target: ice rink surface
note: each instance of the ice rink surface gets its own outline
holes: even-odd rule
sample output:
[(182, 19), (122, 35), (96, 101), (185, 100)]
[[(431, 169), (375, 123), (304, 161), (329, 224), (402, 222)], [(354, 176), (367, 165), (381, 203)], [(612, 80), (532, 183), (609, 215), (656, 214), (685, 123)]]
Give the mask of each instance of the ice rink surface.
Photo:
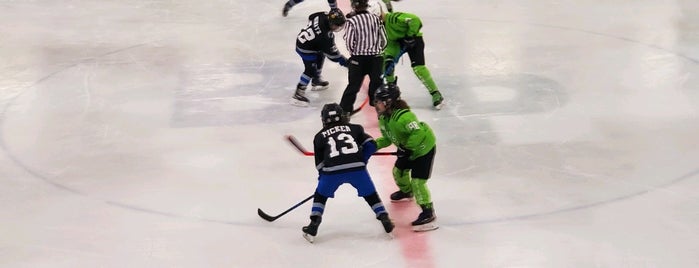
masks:
[[(287, 104), (303, 69), (294, 47), (295, 36), (311, 12), (328, 9), (326, 0), (309, 0), (294, 7), (287, 18), (280, 15), (283, 1), (224, 0), (45, 1), (0, 1), (0, 267), (610, 267), (699, 267), (699, 2), (692, 0), (557, 0), (547, 1), (405, 0), (394, 4), (395, 9), (422, 16), (427, 65), (448, 102), (442, 111), (432, 110), (430, 97), (413, 74), (407, 58), (396, 66), (403, 95), (420, 118), (432, 126), (438, 138), (438, 151), (430, 184), (440, 229), (426, 233), (413, 233), (407, 228), (419, 211), (414, 204), (385, 204), (397, 225), (396, 238), (388, 240), (367, 205), (346, 185), (328, 203), (315, 245), (301, 238), (301, 227), (307, 224), (310, 202), (270, 224), (256, 216), (257, 207), (275, 215), (313, 193), (317, 177), (312, 158), (297, 153), (282, 137), (291, 133), (310, 149), (312, 136), (320, 127), (320, 106), (338, 101), (347, 81), (345, 68), (326, 60), (323, 76), (332, 83), (330, 90), (310, 93), (311, 107), (301, 108)], [(383, 201), (396, 189), (391, 178), (392, 157), (375, 156), (369, 168)], [(369, 106), (351, 119), (378, 137), (376, 114)], [(336, 39), (342, 51), (346, 51), (340, 32)], [(340, 6), (347, 11), (348, 0), (340, 0)]]

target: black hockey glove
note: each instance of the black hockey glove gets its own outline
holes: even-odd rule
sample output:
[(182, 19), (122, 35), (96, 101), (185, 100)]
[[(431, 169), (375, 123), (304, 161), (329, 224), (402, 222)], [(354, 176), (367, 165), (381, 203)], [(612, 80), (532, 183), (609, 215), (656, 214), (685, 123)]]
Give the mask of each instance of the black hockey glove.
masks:
[(398, 158), (406, 158), (411, 156), (412, 155), (412, 151), (410, 150), (399, 147), (398, 146), (396, 154)]
[(342, 55), (338, 61), (338, 64), (344, 67), (347, 67), (347, 63), (348, 59), (343, 56)]
[(402, 39), (401, 38), (400, 42), (405, 49), (410, 49), (414, 47), (416, 43), (416, 39), (413, 37), (406, 37)]

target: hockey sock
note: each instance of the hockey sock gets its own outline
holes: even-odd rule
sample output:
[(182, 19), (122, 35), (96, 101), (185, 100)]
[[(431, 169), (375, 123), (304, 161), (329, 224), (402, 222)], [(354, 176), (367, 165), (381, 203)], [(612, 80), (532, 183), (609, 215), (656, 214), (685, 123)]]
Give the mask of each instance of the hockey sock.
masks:
[(395, 167), (393, 169), (393, 174), (394, 180), (400, 191), (404, 192), (405, 193), (409, 193), (413, 192), (411, 185), (410, 176), (410, 170), (406, 169), (407, 170), (402, 170)]
[(324, 211), (325, 205), (327, 201), (327, 197), (323, 196), (317, 192), (315, 192), (313, 200), (313, 202), (311, 210), (311, 216), (322, 216), (322, 215)]
[(431, 74), (429, 70), (423, 65), (419, 65), (412, 68), (416, 76), (418, 77), (429, 92), (431, 94), (434, 92), (438, 91), (438, 89), (436, 85), (431, 76)]
[(391, 57), (387, 57), (384, 62), (384, 70), (385, 78), (387, 83), (394, 83), (396, 79), (394, 70), (395, 66), (395, 62), (393, 58)]
[(375, 192), (369, 196), (365, 196), (364, 198), (376, 215), (377, 216), (383, 213), (387, 213), (386, 209), (381, 201), (379, 196), (377, 192)]
[(425, 179), (413, 178), (411, 182), (414, 196), (417, 204), (422, 207), (426, 207), (431, 208), (432, 204), (430, 192), (426, 184), (427, 180)]
[(311, 78), (308, 74), (307, 76), (305, 73), (300, 76), (299, 85), (305, 86), (309, 84), (311, 80)]

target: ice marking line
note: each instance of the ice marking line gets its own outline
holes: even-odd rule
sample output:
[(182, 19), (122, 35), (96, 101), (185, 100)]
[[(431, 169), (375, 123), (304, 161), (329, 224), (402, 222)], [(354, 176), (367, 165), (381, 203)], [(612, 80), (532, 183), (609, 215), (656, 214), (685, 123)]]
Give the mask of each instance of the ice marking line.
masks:
[(570, 212), (587, 209), (589, 208), (602, 206), (621, 201), (630, 199), (644, 194), (664, 188), (699, 175), (699, 169), (695, 170), (670, 181), (666, 183), (651, 188), (638, 191), (637, 192), (600, 201), (561, 209), (537, 213), (525, 214), (521, 215), (474, 221), (469, 221), (457, 223), (443, 224), (441, 225), (458, 226), (471, 225), (493, 223), (523, 220), (531, 218), (548, 216)]
[[(20, 92), (9, 98), (0, 112), (0, 148), (9, 159), (14, 162), (17, 166), (36, 178), (59, 189), (81, 196), (102, 202), (106, 204), (125, 209), (163, 216), (207, 222), (239, 226), (260, 227), (256, 222), (248, 223), (209, 219), (188, 216), (154, 210), (103, 199), (69, 187), (52, 180), (35, 169), (25, 164), (10, 150), (5, 141), (4, 131), (5, 121), (9, 107), (30, 89), (64, 71), (86, 62), (95, 60), (100, 58), (147, 45), (154, 42), (137, 44), (108, 52), (89, 58), (76, 60), (72, 63), (65, 63), (64, 67), (48, 74), (32, 83), (22, 88)], [(686, 174), (655, 187), (618, 197), (582, 205), (545, 212), (483, 220), (449, 223), (439, 222), (444, 226), (457, 226), (483, 224), (511, 221), (547, 216), (605, 205), (639, 196), (692, 178), (699, 175), (699, 168)], [(655, 45), (646, 43), (626, 37), (622, 37), (581, 29), (551, 25), (511, 21), (504, 21), (480, 19), (466, 19), (462, 20), (495, 23), (501, 23), (518, 24), (578, 32), (587, 34), (600, 36), (621, 41), (640, 45), (665, 52), (684, 59), (695, 64), (699, 64), (699, 60), (675, 51)], [(347, 1), (337, 1), (344, 4), (343, 10), (348, 10)], [(446, 19), (451, 22), (451, 19), (434, 17), (437, 19)], [(270, 226), (267, 228), (280, 228), (274, 226)]]

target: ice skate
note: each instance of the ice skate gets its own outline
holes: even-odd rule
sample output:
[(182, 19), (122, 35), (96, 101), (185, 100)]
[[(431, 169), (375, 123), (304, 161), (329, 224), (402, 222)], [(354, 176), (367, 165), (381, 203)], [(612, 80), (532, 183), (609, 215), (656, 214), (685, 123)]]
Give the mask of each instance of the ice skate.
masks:
[(320, 216), (311, 216), (311, 221), (309, 225), (307, 226), (302, 227), (303, 236), (308, 242), (313, 243), (316, 235), (317, 235), (318, 228), (321, 222), (321, 220)]
[(282, 13), (283, 17), (285, 17), (289, 14), (288, 13), (292, 7), (288, 2), (284, 5)]
[(297, 106), (301, 107), (305, 107), (309, 106), (309, 100), (305, 95), (306, 86), (298, 85), (294, 95), (292, 97), (290, 101), (291, 104)]
[(412, 193), (406, 193), (399, 190), (395, 192), (390, 195), (391, 202), (402, 202), (409, 201), (413, 199), (413, 197)]
[(433, 105), (434, 109), (439, 110), (441, 110), (443, 107), (445, 103), (444, 104), (444, 99), (440, 92), (439, 91), (435, 91), (431, 93), (433, 102)]
[(381, 214), (377, 216), (377, 218), (381, 223), (385, 231), (390, 238), (393, 238), (393, 236), (392, 232), (395, 226), (391, 219), (389, 217), (388, 213), (381, 213)]
[(419, 215), (417, 219), (411, 223), (413, 231), (419, 232), (435, 230), (439, 227), (436, 222), (436, 218), (433, 207), (422, 206), (423, 211)]
[(320, 91), (325, 90), (329, 88), (329, 82), (322, 79), (323, 78), (317, 77), (319, 78), (312, 79), (312, 81), (311, 86), (312, 84), (311, 90), (314, 91)]

